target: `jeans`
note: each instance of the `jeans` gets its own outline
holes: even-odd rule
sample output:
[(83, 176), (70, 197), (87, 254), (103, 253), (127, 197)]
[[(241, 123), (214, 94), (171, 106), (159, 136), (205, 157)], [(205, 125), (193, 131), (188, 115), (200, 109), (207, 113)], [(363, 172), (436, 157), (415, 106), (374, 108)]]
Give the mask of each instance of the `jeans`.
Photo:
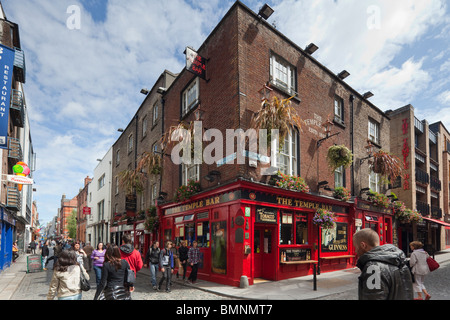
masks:
[(192, 270), (188, 279), (188, 280), (192, 280), (190, 281), (195, 282), (197, 280), (198, 264), (194, 264), (191, 266)]
[(42, 262), (43, 268), (47, 268), (46, 267), (48, 256), (44, 256), (46, 257), (42, 257), (43, 262), (42, 260)]
[(158, 264), (154, 264), (150, 263), (150, 267), (151, 277), (152, 286), (156, 286), (156, 279), (157, 273), (159, 266)]
[(100, 266), (93, 266), (94, 271), (96, 276), (96, 283), (98, 287), (101, 281), (102, 273), (102, 267)]
[(172, 269), (169, 267), (171, 266), (164, 266), (164, 272), (162, 273), (163, 275), (159, 283), (159, 289), (160, 289), (165, 279), (166, 281), (166, 290), (170, 290), (171, 279)]
[(58, 300), (80, 300), (82, 299), (82, 295), (80, 292), (79, 294), (70, 296), (63, 297), (59, 297)]

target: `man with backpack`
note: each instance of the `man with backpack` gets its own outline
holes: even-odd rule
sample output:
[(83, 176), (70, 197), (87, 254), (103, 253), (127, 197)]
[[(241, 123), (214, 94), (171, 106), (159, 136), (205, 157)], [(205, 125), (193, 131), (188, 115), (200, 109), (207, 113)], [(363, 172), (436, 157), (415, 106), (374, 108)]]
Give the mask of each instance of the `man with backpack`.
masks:
[(167, 240), (165, 248), (161, 250), (160, 255), (160, 263), (161, 271), (163, 275), (159, 283), (158, 290), (160, 290), (165, 279), (166, 281), (166, 292), (171, 292), (170, 288), (172, 271), (174, 267), (174, 261), (173, 254), (171, 250), (172, 246), (172, 242)]
[(155, 290), (157, 289), (156, 282), (157, 270), (158, 272), (160, 257), (160, 253), (159, 242), (155, 241), (149, 249), (146, 255), (145, 260), (145, 265), (143, 266), (147, 267), (147, 263), (149, 265), (151, 274), (151, 280), (153, 289)]

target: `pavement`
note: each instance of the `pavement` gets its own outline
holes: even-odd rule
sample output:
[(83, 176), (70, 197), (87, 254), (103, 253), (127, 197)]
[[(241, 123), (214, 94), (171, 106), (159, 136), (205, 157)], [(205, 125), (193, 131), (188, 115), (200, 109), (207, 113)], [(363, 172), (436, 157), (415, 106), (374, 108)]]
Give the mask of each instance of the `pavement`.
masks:
[[(174, 276), (172, 281), (188, 286), (219, 295), (236, 299), (249, 300), (301, 300), (326, 299), (326, 296), (357, 289), (357, 279), (360, 274), (360, 270), (357, 267), (349, 269), (323, 273), (317, 276), (317, 290), (314, 289), (313, 275), (300, 277), (277, 281), (260, 281), (246, 288), (241, 288), (224, 285), (199, 279), (195, 284), (185, 283)], [(10, 300), (26, 275), (27, 273), (27, 255), (21, 255), (10, 267), (0, 273), (0, 300)], [(435, 254), (435, 260), (441, 264), (450, 260), (450, 249), (439, 252)], [(150, 276), (150, 272), (148, 268), (144, 268), (138, 273)]]

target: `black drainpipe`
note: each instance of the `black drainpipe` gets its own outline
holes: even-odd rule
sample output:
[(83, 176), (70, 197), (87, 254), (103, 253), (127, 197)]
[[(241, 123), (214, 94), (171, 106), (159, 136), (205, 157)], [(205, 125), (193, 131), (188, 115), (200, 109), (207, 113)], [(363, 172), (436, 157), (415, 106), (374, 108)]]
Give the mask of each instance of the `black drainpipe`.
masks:
[[(351, 152), (354, 153), (354, 95), (350, 94), (350, 128), (351, 146)], [(355, 196), (355, 192), (354, 173), (354, 162), (352, 162), (351, 169), (351, 194)]]

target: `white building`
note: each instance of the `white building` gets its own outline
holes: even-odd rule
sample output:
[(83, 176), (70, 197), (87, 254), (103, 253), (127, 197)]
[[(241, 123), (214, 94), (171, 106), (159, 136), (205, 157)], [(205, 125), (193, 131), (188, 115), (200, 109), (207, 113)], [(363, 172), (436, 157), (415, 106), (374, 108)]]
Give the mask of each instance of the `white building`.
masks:
[(99, 242), (107, 243), (110, 242), (110, 234), (109, 230), (111, 223), (110, 219), (111, 205), (111, 199), (112, 167), (112, 146), (94, 169), (94, 175), (92, 180), (88, 187), (88, 205), (91, 209), (91, 215), (87, 217), (86, 236), (86, 242), (90, 242), (92, 246), (96, 247)]

